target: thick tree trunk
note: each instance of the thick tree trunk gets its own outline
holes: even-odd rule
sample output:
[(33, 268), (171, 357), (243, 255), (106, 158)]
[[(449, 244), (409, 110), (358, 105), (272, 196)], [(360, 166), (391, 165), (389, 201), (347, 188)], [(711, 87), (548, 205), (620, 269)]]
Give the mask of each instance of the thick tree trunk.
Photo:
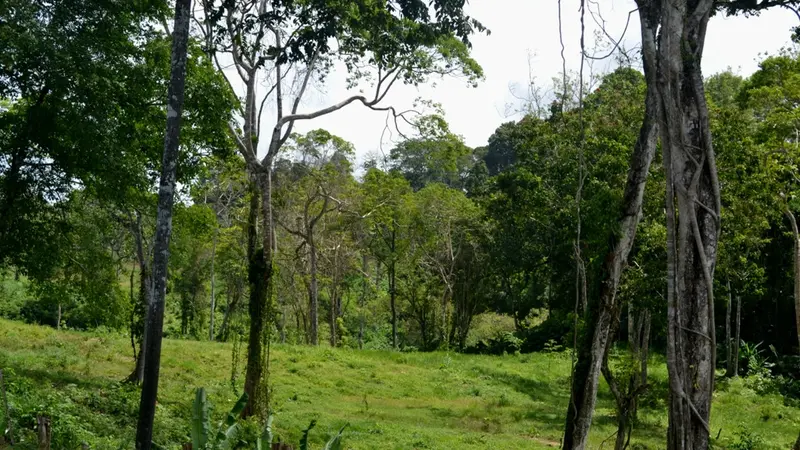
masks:
[(167, 124), (158, 199), (158, 208), (154, 246), (153, 279), (153, 297), (148, 309), (145, 344), (145, 362), (143, 383), (136, 437), (136, 450), (150, 449), (152, 445), (153, 422), (157, 397), (162, 338), (164, 307), (167, 282), (167, 271), (169, 256), (169, 245), (172, 229), (172, 211), (176, 181), (176, 172), (179, 149), (180, 125), (184, 95), (191, 0), (176, 0), (175, 10), (174, 31), (172, 37), (171, 70), (167, 99)]
[[(257, 187), (260, 192), (252, 192), (250, 208), (251, 230), (248, 239), (250, 297), (249, 302), (249, 308), (250, 326), (248, 338), (247, 361), (244, 390), (248, 395), (248, 403), (242, 414), (244, 418), (257, 414), (263, 405), (264, 396), (261, 387), (261, 382), (265, 367), (264, 338), (267, 316), (267, 306), (272, 270), (272, 262), (271, 197), (271, 173), (267, 171), (263, 173), (255, 173), (256, 183), (253, 188)], [(261, 212), (263, 216), (263, 224), (262, 241), (259, 249), (256, 229), (259, 199), (261, 203)]]
[(661, 96), (661, 139), (667, 184), (666, 206), (668, 245), (668, 332), (667, 355), (670, 388), (668, 450), (708, 449), (709, 444), (709, 423), (714, 377), (716, 351), (714, 316), (713, 283), (719, 233), (721, 202), (701, 70), (701, 60), (707, 24), (713, 7), (713, 0), (690, 2), (683, 0), (667, 0), (663, 9), (660, 35), (658, 88)]
[(795, 216), (788, 208), (785, 213), (790, 222), (792, 229), (794, 245), (793, 248), (793, 264), (794, 286), (794, 299), (795, 307), (796, 329), (798, 340), (799, 350), (800, 348), (800, 233)]
[(212, 245), (210, 276), (210, 316), (209, 339), (210, 341), (214, 341), (214, 322), (216, 305), (215, 302), (215, 262), (216, 250), (218, 235), (218, 226), (215, 230)]
[(568, 408), (563, 445), (563, 449), (582, 449), (586, 447), (596, 400), (599, 379), (605, 354), (613, 324), (619, 320), (620, 309), (617, 303), (617, 294), (620, 278), (633, 244), (641, 213), (644, 191), (651, 162), (655, 152), (657, 135), (657, 114), (659, 107), (658, 93), (655, 87), (655, 40), (657, 24), (651, 21), (649, 7), (640, 5), (639, 12), (643, 24), (642, 33), (645, 74), (648, 84), (646, 96), (645, 114), (637, 141), (633, 150), (618, 224), (619, 234), (613, 232), (609, 241), (609, 249), (604, 264), (604, 275), (598, 299), (588, 302), (585, 329), (577, 353), (577, 359), (572, 377), (571, 399)]

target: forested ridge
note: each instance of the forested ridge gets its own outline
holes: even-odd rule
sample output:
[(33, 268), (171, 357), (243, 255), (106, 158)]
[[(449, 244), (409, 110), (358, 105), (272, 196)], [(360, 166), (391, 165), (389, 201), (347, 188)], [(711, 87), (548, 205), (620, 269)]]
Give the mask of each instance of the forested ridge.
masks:
[[(456, 0), (406, 1), (257, 0), (249, 1), (4, 0), (0, 8), (0, 315), (10, 330), (0, 336), (0, 447), (119, 445), (130, 449), (193, 442), (194, 448), (259, 448), (273, 444), (272, 420), (297, 393), (285, 380), (298, 370), (294, 365), (307, 356), (374, 368), (373, 357), (418, 352), (416, 365), (453, 353), (511, 358), (514, 375), (486, 374), (487, 360), (458, 355), (438, 367), (465, 384), (512, 378), (517, 394), (560, 383), (570, 398), (527, 393), (535, 401), (558, 405), (560, 413), (508, 414), (490, 408), (483, 419), (484, 432), (502, 434), (502, 420), (548, 422), (530, 444), (597, 449), (593, 426), (614, 431), (603, 445), (618, 448), (800, 448), (800, 357), (800, 48), (765, 49), (755, 72), (744, 76), (733, 71), (704, 75), (700, 69), (708, 20), (717, 15), (755, 15), (768, 8), (796, 8), (793, 1), (636, 0), (641, 46), (631, 51), (612, 39), (605, 56), (590, 53), (584, 22), (591, 11), (581, 2), (580, 66), (545, 83), (532, 78), (518, 113), (473, 149), (452, 129), (439, 98), (419, 98), (408, 111), (387, 102), (392, 88), (458, 77), (466, 90), (483, 82), (484, 70), (471, 54), (471, 38), (492, 33)], [(35, 332), (11, 320), (116, 339), (107, 361), (117, 369), (123, 339), (129, 368), (103, 387), (120, 391), (119, 420), (131, 441), (68, 442), (98, 432), (72, 422), (82, 414), (19, 399), (41, 395), (36, 377), (56, 394), (78, 383), (69, 362), (48, 370), (19, 335)], [(225, 347), (198, 346), (231, 366), (214, 365), (214, 383), (239, 397), (219, 434), (211, 431), (206, 393), (199, 390), (192, 410), (183, 414), (160, 410), (159, 377), (173, 357), (161, 356), (162, 339), (225, 342)], [(387, 117), (380, 150), (369, 153), (313, 122), (319, 117), (347, 113), (346, 108), (365, 108)], [(714, 429), (717, 402), (733, 402), (732, 395), (753, 396), (766, 425), (750, 422), (751, 411)], [(345, 69), (347, 94), (316, 109), (306, 99)], [(79, 348), (77, 334), (47, 334), (47, 346)], [(325, 448), (347, 448), (349, 431), (341, 429)], [(440, 448), (435, 438), (400, 444), (398, 448)], [(551, 358), (562, 373), (537, 384)], [(182, 381), (193, 390), (210, 381), (201, 374)], [(592, 424), (600, 403), (613, 412)], [(303, 449), (303, 439), (297, 430), (283, 432)], [(594, 60), (614, 61), (601, 73), (591, 64)], [(500, 398), (494, 409), (524, 402)], [(512, 440), (471, 445), (524, 445)], [(451, 395), (439, 383), (432, 397)], [(379, 447), (358, 437), (358, 449)], [(332, 347), (330, 354), (301, 346)]]

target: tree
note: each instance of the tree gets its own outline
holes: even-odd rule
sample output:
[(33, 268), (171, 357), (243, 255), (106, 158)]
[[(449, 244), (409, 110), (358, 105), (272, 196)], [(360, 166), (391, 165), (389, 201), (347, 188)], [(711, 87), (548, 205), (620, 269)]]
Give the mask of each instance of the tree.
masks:
[(188, 47), (191, 0), (177, 0), (175, 8), (174, 31), (172, 38), (171, 76), (167, 96), (167, 120), (158, 203), (158, 215), (154, 248), (153, 277), (153, 297), (148, 309), (143, 350), (145, 354), (144, 359), (144, 375), (136, 437), (136, 450), (149, 450), (152, 445), (152, 436), (159, 377), (164, 308), (167, 280), (167, 267), (169, 259), (169, 243), (172, 230), (172, 210), (175, 191), (181, 120), (183, 105)]
[(642, 31), (652, 34), (661, 27), (656, 55), (658, 74), (655, 84), (661, 104), (659, 116), (662, 151), (667, 182), (666, 197), (668, 262), (667, 266), (668, 336), (667, 347), (670, 393), (668, 449), (704, 449), (709, 447), (709, 422), (716, 361), (716, 348), (713, 282), (721, 222), (721, 199), (715, 151), (712, 142), (708, 110), (701, 71), (701, 64), (708, 21), (717, 8), (732, 13), (754, 14), (771, 6), (791, 6), (795, 2), (775, 1), (754, 2), (743, 0), (716, 3), (712, 0), (692, 2), (681, 0), (666, 0), (662, 2), (637, 2), (639, 7), (650, 7), (654, 20), (642, 22)]
[[(642, 25), (643, 64), (647, 86), (644, 115), (637, 140), (633, 147), (627, 179), (618, 217), (608, 240), (608, 252), (604, 260), (600, 280), (599, 297), (588, 301), (586, 324), (572, 377), (571, 400), (568, 409), (563, 448), (572, 449), (583, 449), (587, 441), (596, 399), (599, 377), (606, 360), (621, 309), (617, 301), (617, 294), (622, 272), (625, 267), (632, 248), (642, 211), (643, 197), (651, 162), (655, 151), (658, 128), (655, 115), (659, 108), (657, 92), (652, 86), (656, 75), (655, 58), (656, 30)], [(639, 16), (643, 24), (652, 20), (652, 12), (647, 5), (639, 5)], [(606, 371), (607, 377), (611, 377), (611, 371)]]
[(373, 167), (364, 177), (363, 187), (365, 194), (362, 204), (362, 216), (366, 216), (368, 230), (370, 235), (369, 242), (371, 252), (380, 263), (386, 267), (387, 271), (392, 331), (392, 348), (398, 348), (397, 270), (410, 245), (408, 231), (409, 223), (409, 197), (412, 188), (404, 177), (395, 171), (387, 173)]
[[(439, 345), (446, 349), (457, 344), (451, 340), (450, 328), (452, 324), (453, 307), (459, 267), (469, 249), (470, 243), (477, 227), (478, 209), (461, 191), (449, 188), (444, 185), (433, 183), (414, 194), (414, 237), (421, 255), (421, 265), (440, 282), (441, 287), (438, 323)], [(472, 314), (467, 310), (461, 310), (463, 325), (468, 330)]]
[[(395, 81), (412, 84), (422, 83), (431, 75), (462, 74), (474, 83), (482, 74), (480, 67), (469, 55), (468, 39), (475, 29), (484, 31), (481, 24), (463, 13), (463, 1), (437, 0), (435, 17), (431, 16), (425, 2), (333, 2), (326, 0), (303, 2), (284, 1), (226, 2), (220, 4), (207, 0), (203, 4), (203, 17), (198, 20), (210, 53), (222, 72), (217, 53), (229, 54), (234, 64), (236, 74), (246, 88), (238, 110), (239, 122), (230, 124), (231, 134), (260, 190), (264, 225), (261, 240), (263, 255), (262, 285), (266, 293), (257, 297), (264, 304), (272, 288), (274, 229), (272, 195), (273, 166), (279, 151), (289, 138), (296, 122), (308, 120), (337, 111), (354, 102), (378, 111), (389, 111), (396, 120), (405, 114), (381, 103)], [(300, 113), (299, 108), (310, 82), (316, 79), (323, 80), (335, 61), (342, 63), (349, 69), (348, 88), (374, 80), (374, 95), (353, 95), (333, 105), (307, 113)], [(264, 329), (264, 307), (251, 305), (251, 322), (245, 390), (250, 398), (243, 415), (252, 415), (262, 396), (256, 392), (263, 373), (261, 339)], [(262, 137), (261, 120), (267, 98), (274, 101), (274, 126)], [(258, 100), (257, 87), (260, 80), (267, 80), (268, 92)], [(259, 145), (263, 138), (266, 145), (266, 155), (259, 160)]]
[[(306, 249), (308, 256), (310, 341), (312, 345), (319, 345), (318, 325), (319, 303), (319, 232), (318, 227), (326, 215), (342, 208), (342, 201), (338, 199), (351, 179), (349, 159), (355, 155), (353, 145), (323, 130), (315, 130), (305, 136), (293, 135), (292, 149), (299, 154), (297, 165), (286, 178), (279, 181), (285, 191), (279, 193), (281, 206), (287, 207), (277, 219), (281, 227), (289, 233), (301, 239), (301, 243), (297, 250)], [(335, 314), (331, 313), (331, 343), (335, 346)]]

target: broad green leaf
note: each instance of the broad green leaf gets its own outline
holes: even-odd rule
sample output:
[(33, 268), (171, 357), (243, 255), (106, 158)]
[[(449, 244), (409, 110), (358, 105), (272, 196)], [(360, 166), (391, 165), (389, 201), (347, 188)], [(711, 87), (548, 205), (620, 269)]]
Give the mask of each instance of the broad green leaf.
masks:
[(198, 388), (193, 406), (191, 429), (191, 435), (193, 448), (197, 450), (203, 450), (207, 447), (210, 431), (209, 411), (206, 393), (204, 388)]

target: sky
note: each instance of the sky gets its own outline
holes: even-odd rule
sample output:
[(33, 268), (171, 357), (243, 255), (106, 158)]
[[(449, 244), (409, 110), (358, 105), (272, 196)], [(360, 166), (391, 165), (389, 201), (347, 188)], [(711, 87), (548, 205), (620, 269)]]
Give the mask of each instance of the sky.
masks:
[[(466, 12), (480, 21), (491, 30), (491, 35), (474, 36), (472, 55), (484, 68), (485, 78), (477, 87), (468, 87), (465, 80), (453, 78), (439, 79), (418, 88), (400, 85), (394, 86), (382, 104), (395, 106), (401, 109), (409, 108), (417, 97), (441, 103), (452, 131), (461, 136), (470, 147), (485, 145), (489, 137), (500, 124), (519, 117), (509, 113), (509, 106), (520, 105), (511, 91), (524, 94), (530, 74), (541, 87), (549, 88), (562, 71), (561, 49), (559, 39), (558, 2), (551, 0), (470, 0)], [(705, 77), (730, 68), (737, 74), (747, 76), (756, 70), (765, 53), (774, 54), (782, 47), (790, 45), (791, 28), (799, 23), (794, 13), (784, 9), (772, 9), (754, 18), (714, 16), (709, 24), (702, 68)], [(386, 130), (386, 113), (372, 111), (360, 104), (354, 103), (334, 113), (295, 125), (295, 131), (302, 132), (323, 128), (353, 143), (360, 161), (369, 153), (390, 152), (392, 142)], [(637, 13), (631, 14), (627, 30), (623, 36), (629, 12), (635, 9), (634, 0), (600, 0), (600, 11), (607, 32), (625, 48), (632, 49), (638, 45), (640, 29)], [(567, 71), (577, 71), (580, 63), (580, 19), (577, 0), (563, 0), (562, 23)], [(356, 93), (345, 90), (345, 71), (338, 67), (323, 86), (310, 94), (297, 112), (309, 112), (338, 102)], [(585, 20), (587, 49), (592, 48), (595, 30), (599, 28), (587, 13)], [(591, 70), (597, 74), (613, 69), (611, 60), (593, 63)], [(394, 132), (395, 141), (400, 137)]]

